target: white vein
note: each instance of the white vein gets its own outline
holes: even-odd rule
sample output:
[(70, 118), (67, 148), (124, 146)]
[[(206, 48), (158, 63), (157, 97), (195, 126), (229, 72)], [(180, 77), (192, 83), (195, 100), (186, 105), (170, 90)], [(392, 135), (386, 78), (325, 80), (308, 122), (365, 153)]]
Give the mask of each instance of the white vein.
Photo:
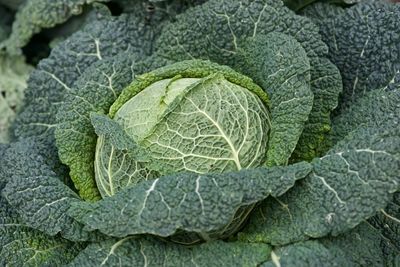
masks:
[(232, 157), (238, 169), (239, 170), (243, 169), (242, 168), (239, 158), (238, 151), (236, 150), (234, 145), (230, 139), (226, 134), (219, 123), (212, 118), (208, 113), (200, 109), (191, 99), (186, 97), (187, 100), (196, 108), (198, 112), (204, 115), (217, 129), (220, 133), (222, 137), (227, 143), (229, 146), (231, 150)]
[(102, 59), (100, 48), (100, 40), (96, 39), (94, 39), (95, 44), (96, 48), (96, 56), (97, 56), (99, 60), (103, 60)]
[(117, 242), (112, 246), (111, 247), (109, 252), (106, 257), (102, 262), (100, 266), (102, 266), (106, 264), (110, 256), (114, 254), (115, 250), (120, 246), (127, 240), (132, 238), (133, 237), (129, 237), (122, 239)]
[(338, 194), (336, 190), (329, 185), (323, 177), (319, 176), (314, 173), (313, 175), (317, 178), (320, 179), (325, 187), (332, 192), (333, 192), (337, 200), (342, 204), (346, 204), (347, 203), (342, 200), (341, 199)]
[(69, 91), (73, 90), (59, 78), (55, 75), (52, 73), (42, 70), (44, 73), (48, 75), (58, 83), (62, 86), (68, 91)]
[(280, 257), (276, 254), (275, 253), (273, 250), (271, 253), (271, 259), (275, 266), (277, 267), (281, 267), (280, 261)]
[(138, 214), (139, 220), (141, 217), (141, 215), (146, 206), (147, 201), (149, 196), (152, 191), (154, 191), (156, 185), (159, 180), (160, 179), (155, 179), (157, 180), (154, 180), (150, 188), (147, 190), (146, 191), (145, 199), (144, 199), (142, 207)]
[(204, 215), (204, 210), (205, 212), (203, 200), (199, 191), (200, 187), (200, 182), (201, 176), (197, 176), (199, 177), (196, 180), (196, 187), (195, 191), (199, 198), (202, 210), (202, 214)]
[(142, 241), (141, 243), (139, 240), (140, 246), (140, 252), (143, 257), (144, 263), (144, 267), (147, 267), (148, 265), (148, 261), (147, 257), (144, 252), (143, 247)]

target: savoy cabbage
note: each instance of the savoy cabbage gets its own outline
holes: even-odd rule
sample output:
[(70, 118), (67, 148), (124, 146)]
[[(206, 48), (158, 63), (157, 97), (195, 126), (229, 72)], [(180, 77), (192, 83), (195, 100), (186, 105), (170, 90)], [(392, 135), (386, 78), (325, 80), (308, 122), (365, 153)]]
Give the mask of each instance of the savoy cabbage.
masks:
[[(1, 45), (6, 49), (0, 55), (0, 73), (13, 71), (13, 66), (3, 69), (2, 58), (13, 59), (17, 76), (2, 91), (18, 96), (18, 105), (6, 119), (5, 139), (0, 146), (0, 266), (399, 266), (400, 256), (400, 6), (384, 1), (352, 1), (353, 5), (335, 5), (333, 1), (231, 0), (96, 1), (70, 1), (26, 0), (16, 6), (17, 12), (12, 26), (0, 24)], [(18, 53), (35, 33), (64, 21), (86, 8), (90, 9), (76, 31), (55, 46), (48, 57), (41, 60), (25, 82), (31, 68)], [(105, 5), (93, 2), (113, 2)]]

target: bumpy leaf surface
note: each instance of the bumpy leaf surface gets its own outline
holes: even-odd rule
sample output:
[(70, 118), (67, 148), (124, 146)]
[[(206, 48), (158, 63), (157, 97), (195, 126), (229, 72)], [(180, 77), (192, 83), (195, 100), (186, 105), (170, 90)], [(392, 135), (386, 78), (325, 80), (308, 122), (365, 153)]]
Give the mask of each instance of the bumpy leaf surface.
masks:
[[(340, 107), (347, 106), (365, 94), (369, 91), (385, 87), (394, 82), (394, 77), (400, 72), (400, 35), (398, 31), (400, 24), (400, 5), (391, 4), (384, 1), (366, 1), (340, 12), (340, 14), (335, 16), (326, 16), (322, 20), (317, 19), (315, 20), (320, 26), (323, 39), (329, 46), (329, 58), (340, 69), (343, 80), (344, 89), (342, 94)], [(316, 12), (320, 13), (320, 9), (315, 9)]]
[(383, 209), (375, 216), (368, 221), (381, 235), (382, 238), (381, 243), (381, 247), (386, 259), (386, 266), (396, 266), (400, 261), (400, 192), (395, 193), (392, 201), (388, 205), (385, 209)]
[(98, 266), (145, 266), (198, 267), (202, 266), (207, 267), (211, 265), (225, 267), (238, 266), (255, 266), (267, 260), (271, 249), (267, 244), (250, 244), (235, 242), (228, 243), (221, 241), (217, 241), (211, 242), (190, 248), (175, 244), (167, 243), (149, 237), (141, 238), (128, 237), (120, 240), (109, 240), (99, 243), (92, 243), (74, 259), (69, 266), (87, 266), (88, 263)]
[(310, 241), (305, 241), (292, 244), (274, 249), (271, 254), (271, 260), (261, 266), (265, 267), (282, 266), (316, 267), (321, 266), (337, 267), (342, 266), (384, 266), (385, 258), (380, 248), (380, 243), (382, 238), (378, 232), (365, 222), (356, 228), (337, 237), (327, 237), (322, 239)]
[(324, 134), (328, 132), (330, 128), (329, 114), (337, 105), (337, 97), (341, 89), (341, 82), (339, 73), (335, 66), (326, 58), (327, 52), (327, 47), (320, 39), (317, 27), (308, 19), (296, 15), (283, 5), (282, 1), (269, 0), (243, 1), (223, 0), (211, 0), (200, 6), (195, 7), (178, 16), (176, 22), (166, 26), (157, 44), (157, 52), (164, 57), (178, 61), (185, 59), (201, 58), (208, 59), (221, 64), (226, 64), (235, 68), (237, 63), (236, 55), (244, 39), (262, 34), (267, 34), (274, 31), (284, 33), (293, 37), (299, 42), (306, 52), (311, 64), (311, 89), (314, 94), (314, 103), (310, 117), (307, 123), (294, 155), (295, 160), (304, 159), (312, 159), (323, 139)]
[[(96, 137), (90, 123), (89, 112), (105, 112), (113, 102), (124, 87), (128, 85), (137, 72), (133, 67), (139, 58), (152, 54), (152, 43), (159, 29), (156, 25), (150, 24), (143, 17), (136, 15), (123, 15), (117, 18), (104, 18), (97, 21), (93, 21), (81, 31), (75, 34), (65, 42), (55, 49), (49, 58), (41, 62), (29, 81), (27, 100), (32, 100), (19, 117), (16, 129), (16, 136), (35, 135), (48, 135), (47, 139), (51, 139), (55, 128), (58, 124), (55, 115), (59, 109), (60, 114), (58, 131), (57, 135), (59, 152), (61, 161), (71, 167), (70, 175), (81, 195), (84, 199), (94, 200), (100, 197), (93, 178), (93, 166)], [(116, 59), (118, 53), (126, 53), (121, 55)], [(142, 64), (143, 69), (148, 65)], [(65, 93), (69, 96), (64, 98)]]
[[(74, 243), (59, 237), (50, 237), (39, 231), (27, 227), (14, 208), (7, 201), (0, 193), (0, 266), (28, 266), (57, 265), (65, 264), (71, 261), (83, 247), (80, 243)], [(10, 147), (5, 145), (0, 144), (0, 157), (2, 161), (0, 164), (0, 192), (2, 191), (8, 180), (13, 178), (7, 172), (7, 166), (3, 164), (7, 158), (7, 154)]]
[(302, 15), (311, 18), (314, 22), (318, 24), (323, 20), (325, 20), (329, 18), (334, 18), (342, 13), (345, 9), (339, 5), (331, 4), (324, 2), (316, 2), (306, 7), (299, 12)]
[(393, 79), (394, 82), (384, 88), (368, 92), (362, 97), (354, 101), (352, 105), (342, 109), (341, 113), (333, 119), (332, 132), (328, 139), (330, 144), (334, 144), (343, 139), (347, 134), (363, 125), (372, 125), (377, 127), (387, 122), (391, 121), (394, 126), (399, 124), (400, 116), (400, 72)]
[(328, 234), (337, 235), (354, 227), (364, 220), (372, 216), (379, 210), (385, 207), (387, 203), (391, 198), (391, 194), (398, 190), (400, 162), (400, 128), (394, 124), (390, 123), (379, 127), (363, 127), (353, 132), (323, 157), (312, 162), (313, 170), (308, 176), (297, 184), (291, 191), (274, 201), (270, 200), (254, 212), (249, 225), (242, 237), (248, 240), (270, 242), (274, 244), (286, 244), (290, 242), (312, 238), (322, 237)]
[[(124, 87), (128, 85), (135, 75), (134, 66), (136, 61), (134, 56), (125, 53), (112, 59), (106, 60), (92, 66), (76, 83), (72, 90), (66, 94), (65, 100), (59, 108), (58, 124), (56, 132), (57, 146), (59, 151), (60, 159), (70, 167), (70, 174), (72, 179), (82, 198), (89, 200), (97, 199), (99, 196), (94, 178), (94, 167), (96, 145), (97, 137), (91, 124), (90, 117), (91, 112), (107, 113), (108, 109), (115, 100)], [(98, 88), (103, 88), (99, 92)]]
[(79, 203), (73, 203), (69, 214), (86, 225), (87, 230), (93, 230), (97, 229), (108, 235), (118, 237), (124, 237), (128, 235), (148, 233), (166, 237), (174, 234), (179, 230), (197, 233), (207, 240), (207, 236), (212, 232), (219, 231), (229, 224), (239, 208), (253, 204), (271, 195), (276, 196), (281, 195), (294, 185), (295, 181), (307, 175), (311, 166), (307, 163), (300, 163), (286, 167), (260, 168), (231, 173), (198, 175), (194, 173), (180, 174), (162, 177), (155, 180), (143, 182), (133, 187), (129, 187), (115, 195), (92, 204), (83, 202)]
[(19, 216), (24, 224), (32, 228), (37, 229), (51, 236), (61, 233), (65, 237), (74, 241), (89, 239), (89, 234), (82, 230), (82, 226), (67, 215), (66, 212), (69, 208), (72, 202), (79, 201), (78, 195), (60, 180), (47, 164), (46, 159), (40, 156), (38, 152), (38, 148), (32, 140), (24, 140), (12, 144), (6, 151), (2, 159), (2, 169), (0, 172), (2, 177), (7, 178), (7, 184), (3, 190), (3, 194), (13, 209)]
[(0, 266), (57, 266), (69, 263), (79, 252), (83, 248), (82, 244), (68, 241), (58, 237), (50, 237), (36, 230), (30, 229), (22, 223), (18, 216), (4, 198), (0, 194)]

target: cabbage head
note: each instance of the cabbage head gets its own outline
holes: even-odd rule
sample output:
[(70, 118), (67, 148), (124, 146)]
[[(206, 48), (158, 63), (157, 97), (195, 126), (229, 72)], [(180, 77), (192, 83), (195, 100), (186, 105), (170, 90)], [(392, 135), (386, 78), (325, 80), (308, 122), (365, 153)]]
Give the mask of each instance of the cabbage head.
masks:
[(111, 108), (111, 117), (137, 146), (148, 155), (147, 161), (135, 158), (135, 151), (116, 149), (109, 137), (101, 134), (97, 140), (95, 163), (95, 174), (97, 186), (103, 197), (111, 196), (125, 187), (149, 179), (178, 172), (191, 172), (199, 174), (218, 173), (258, 167), (265, 164), (269, 130), (271, 126), (266, 93), (250, 79), (228, 68), (202, 61), (186, 61), (155, 71), (141, 76), (123, 91)]
[(301, 10), (303, 15), (293, 13), (281, 0), (120, 1), (122, 15), (97, 11), (81, 29), (56, 46), (48, 57), (40, 62), (29, 78), (23, 106), (13, 122), (11, 144), (0, 145), (0, 264), (22, 266), (33, 258), (44, 265), (61, 262), (73, 266), (289, 266), (396, 266), (398, 259), (398, 232), (400, 168), (400, 45), (400, 6), (382, 1), (363, 1), (346, 8), (320, 2)]

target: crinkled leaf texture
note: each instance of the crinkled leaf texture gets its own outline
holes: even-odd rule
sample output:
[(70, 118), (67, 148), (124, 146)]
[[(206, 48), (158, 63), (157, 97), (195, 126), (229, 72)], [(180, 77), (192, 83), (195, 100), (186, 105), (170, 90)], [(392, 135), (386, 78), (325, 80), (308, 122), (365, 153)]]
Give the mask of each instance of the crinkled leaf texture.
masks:
[(313, 267), (324, 266), (330, 267), (349, 266), (386, 266), (387, 260), (381, 249), (380, 244), (383, 239), (379, 232), (365, 222), (354, 229), (337, 237), (328, 237), (317, 240), (299, 242), (280, 247), (276, 247), (271, 253), (271, 260), (261, 265), (262, 267), (285, 266)]
[(342, 112), (333, 118), (332, 132), (328, 139), (328, 145), (335, 144), (343, 139), (347, 134), (363, 125), (372, 125), (378, 127), (386, 122), (392, 121), (394, 128), (400, 121), (400, 72), (393, 79), (393, 83), (392, 83), (386, 87), (368, 92), (363, 96), (353, 102), (352, 105), (342, 109)]
[(347, 106), (368, 92), (379, 88), (383, 88), (394, 82), (394, 77), (400, 72), (400, 34), (398, 30), (400, 26), (400, 5), (392, 4), (382, 1), (365, 1), (352, 7), (332, 14), (326, 13), (322, 18), (318, 15), (328, 9), (325, 5), (320, 4), (305, 14), (314, 18), (315, 22), (320, 25), (320, 32), (324, 41), (330, 48), (329, 56), (330, 60), (338, 66), (342, 75), (344, 88), (341, 96), (340, 107)]
[[(107, 114), (111, 105), (122, 91), (137, 75), (175, 61), (194, 57), (212, 60), (243, 71), (259, 67), (270, 80), (277, 79), (270, 84), (255, 72), (251, 75), (275, 101), (269, 108), (276, 108), (276, 118), (290, 124), (292, 130), (277, 137), (289, 141), (269, 165), (286, 164), (289, 155), (293, 161), (312, 158), (319, 153), (323, 137), (330, 128), (330, 113), (336, 106), (341, 84), (337, 69), (327, 58), (327, 47), (321, 42), (317, 27), (307, 19), (294, 15), (277, 0), (221, 1), (211, 0), (203, 5), (192, 9), (177, 17), (177, 23), (161, 22), (164, 17), (156, 15), (154, 20), (141, 10), (133, 15), (122, 15), (118, 18), (101, 15), (55, 49), (49, 58), (41, 62), (29, 81), (25, 106), (16, 123), (15, 132), (20, 141), (7, 148), (0, 164), (1, 184), (7, 182), (1, 199), (16, 217), (1, 224), (1, 242), (12, 244), (2, 247), (0, 260), (28, 261), (53, 265), (65, 263), (77, 253), (80, 244), (67, 241), (61, 237), (75, 241), (93, 241), (70, 265), (137, 265), (206, 266), (213, 264), (224, 266), (282, 265), (317, 266), (330, 263), (334, 266), (395, 264), (398, 260), (397, 217), (400, 142), (399, 138), (396, 71), (382, 71), (390, 76), (377, 86), (356, 94), (357, 98), (341, 106), (344, 112), (333, 119), (332, 141), (335, 145), (327, 154), (308, 163), (248, 170), (232, 173), (198, 175), (181, 173), (143, 182), (129, 187), (110, 197), (94, 203), (83, 202), (75, 191), (64, 182), (64, 171), (57, 159), (53, 134), (56, 127), (62, 161), (72, 167), (71, 175), (83, 200), (99, 200), (93, 173), (93, 164), (96, 135), (90, 119), (90, 113)], [(213, 241), (189, 248), (141, 235), (152, 234), (183, 243), (194, 236), (211, 239), (235, 218), (244, 219), (249, 206), (267, 197), (266, 202), (251, 217), (250, 223), (239, 236), (239, 241)], [(363, 5), (346, 11), (356, 16), (339, 17), (356, 33), (365, 11), (382, 23), (381, 16), (397, 16), (396, 8), (373, 9)], [(278, 106), (294, 102), (305, 104), (289, 117)], [(154, 50), (154, 43), (164, 23), (168, 24)], [(378, 212), (379, 215), (369, 220), (373, 231), (360, 224)], [(397, 38), (396, 31), (384, 23), (383, 28)], [(346, 40), (349, 45), (349, 50), (359, 47), (359, 43)], [(349, 73), (368, 64), (361, 60)], [(372, 50), (386, 54), (387, 50), (375, 45)], [(398, 55), (398, 46), (393, 44), (391, 54)], [(367, 46), (371, 42), (361, 38), (354, 38)], [(113, 141), (116, 147), (133, 145), (119, 142)], [(263, 242), (287, 246), (271, 248)], [(277, 52), (287, 55), (281, 59), (272, 56)], [(349, 37), (343, 30), (336, 38)], [(362, 50), (356, 50), (362, 58), (368, 52)], [(266, 44), (259, 52), (255, 48), (259, 44)], [(383, 44), (375, 34), (375, 44)], [(298, 139), (295, 155), (290, 155)], [(124, 239), (108, 239), (104, 234)], [(274, 46), (269, 40), (274, 40), (280, 45)], [(304, 241), (314, 237), (321, 240)], [(397, 62), (383, 58), (383, 62)], [(247, 59), (237, 64), (238, 58)], [(291, 86), (279, 87), (284, 82)], [(284, 71), (279, 72), (271, 64)], [(377, 88), (381, 91), (367, 92)], [(344, 66), (341, 74), (346, 75)]]
[[(39, 231), (29, 228), (24, 222), (14, 208), (7, 201), (0, 193), (0, 265), (3, 266), (56, 266), (68, 263), (76, 256), (83, 247), (82, 243), (73, 242), (57, 237), (51, 237)], [(2, 191), (7, 181), (5, 179), (8, 174), (4, 172), (7, 166), (2, 165), (3, 161), (0, 165), (0, 192)], [(0, 158), (3, 160), (6, 156), (7, 151), (10, 147), (0, 144)]]
[(69, 263), (79, 252), (83, 248), (82, 244), (66, 240), (59, 237), (50, 237), (43, 233), (25, 226), (13, 209), (4, 198), (0, 196), (0, 266), (57, 266)]
[[(272, 75), (280, 68), (284, 68), (284, 72), (279, 74), (274, 82), (269, 83), (264, 80), (264, 86), (273, 85), (274, 88), (268, 88), (267, 92), (276, 92), (274, 96), (274, 109), (276, 128), (271, 146), (270, 165), (286, 164), (296, 145), (303, 130), (312, 106), (317, 107), (315, 103), (311, 105), (313, 92), (310, 92), (310, 72), (315, 72), (309, 65), (309, 58), (315, 58), (312, 62), (316, 66), (317, 51), (323, 57), (325, 48), (323, 43), (314, 38), (309, 39), (297, 35), (290, 29), (283, 29), (288, 35), (276, 33), (269, 36), (274, 41), (278, 42), (282, 48), (272, 45), (265, 50), (264, 58), (272, 60), (266, 62), (257, 60), (260, 54), (250, 54), (255, 51), (250, 47), (244, 47), (244, 51), (250, 50), (249, 63), (241, 69), (256, 69), (257, 65), (268, 66), (269, 63), (274, 63), (273, 67), (266, 68), (265, 76)], [(82, 86), (78, 82), (72, 90), (72, 94), (78, 94), (74, 99), (67, 97), (59, 112), (62, 124), (57, 127), (58, 145), (62, 161), (71, 167), (71, 176), (84, 199), (96, 199), (98, 195), (94, 182), (93, 160), (93, 153), (95, 141), (92, 127), (87, 127), (89, 119), (88, 112), (94, 112), (107, 113), (105, 111), (113, 100), (113, 96), (102, 96), (100, 101), (91, 101), (94, 93), (84, 90), (88, 87), (87, 78), (82, 77)], [(156, 58), (161, 57), (176, 60), (182, 59), (179, 55), (179, 50), (169, 44), (162, 45), (163, 41), (168, 40), (168, 30), (160, 38)], [(284, 12), (288, 11), (281, 5), (264, 1), (259, 1), (245, 8), (243, 16), (254, 9), (260, 12), (263, 23), (267, 23), (268, 17), (276, 14), (270, 14), (266, 11), (269, 4)], [(324, 68), (328, 67), (327, 74), (331, 73), (333, 83), (323, 84), (326, 99), (334, 99), (340, 88), (334, 86), (340, 79), (333, 67), (329, 70), (330, 63), (325, 60), (321, 59), (325, 64)], [(144, 69), (132, 63), (130, 67), (121, 68), (127, 73), (120, 76), (127, 80), (134, 75), (129, 75), (129, 69), (137, 73)], [(223, 63), (233, 65), (231, 57), (223, 57), (219, 61)], [(118, 83), (109, 94), (118, 95), (120, 88)], [(272, 56), (276, 51), (283, 52), (284, 60)], [(305, 20), (289, 12), (292, 20), (301, 22)], [(312, 24), (306, 21), (310, 31), (317, 36), (316, 29)], [(211, 8), (208, 12), (215, 7), (206, 5), (199, 7), (201, 15), (206, 8)], [(288, 114), (285, 109), (296, 106), (296, 112)], [(287, 81), (290, 86), (279, 87), (278, 83)], [(294, 55), (299, 58), (297, 62), (289, 62)], [(274, 26), (268, 31), (261, 31), (262, 35), (275, 30)], [(281, 129), (278, 125), (284, 125), (291, 128), (287, 130)], [(68, 140), (77, 140), (74, 145), (68, 144)], [(236, 5), (232, 2), (226, 1), (225, 6)], [(310, 44), (315, 41), (321, 47), (315, 47)], [(209, 55), (220, 55), (220, 49)], [(242, 25), (244, 34), (246, 28), (251, 25)], [(85, 99), (90, 100), (90, 105), (83, 103)], [(110, 68), (110, 64), (100, 64), (106, 68)], [(178, 55), (171, 57), (168, 53), (178, 53)], [(324, 83), (326, 76), (317, 81)], [(336, 105), (331, 104), (326, 105), (331, 109)], [(77, 105), (80, 107), (78, 111), (74, 110)], [(288, 27), (281, 21), (282, 27)], [(312, 126), (318, 132), (317, 125)], [(214, 61), (219, 59), (210, 56)], [(123, 59), (117, 61), (122, 61), (126, 59), (126, 54)], [(330, 88), (334, 92), (327, 90), (325, 88)], [(295, 63), (298, 68), (292, 67)], [(95, 74), (93, 79), (100, 75)], [(191, 16), (190, 10), (187, 16)], [(186, 16), (182, 15), (183, 21)], [(72, 114), (66, 116), (67, 112)], [(238, 58), (235, 62), (241, 61)]]
[(40, 146), (38, 147), (33, 138), (11, 144), (5, 151), (2, 158), (1, 177), (7, 178), (5, 187), (2, 191), (3, 196), (13, 208), (14, 213), (18, 214), (22, 222), (27, 226), (41, 231), (50, 236), (54, 236), (60, 233), (64, 237), (73, 241), (83, 241), (94, 238), (94, 235), (83, 230), (83, 225), (75, 221), (70, 217), (66, 213), (72, 202), (80, 201), (76, 193), (67, 186), (63, 182), (51, 169), (45, 159), (39, 153)]
[(387, 266), (396, 266), (400, 261), (400, 192), (396, 192), (393, 197), (393, 200), (388, 204), (386, 208), (381, 210), (377, 215), (371, 218), (368, 222), (381, 234), (382, 238), (380, 243), (382, 250), (387, 262)]
[[(285, 195), (276, 202), (270, 201), (253, 214), (249, 228), (244, 231), (243, 238), (254, 241), (259, 240), (276, 244), (286, 244), (290, 242), (323, 236), (329, 233), (336, 235), (352, 228), (386, 206), (392, 194), (398, 190), (400, 165), (399, 160), (400, 142), (399, 121), (400, 113), (399, 98), (400, 86), (398, 73), (389, 71), (389, 79), (377, 80), (363, 84), (368, 87), (359, 91), (355, 90), (353, 99), (348, 95), (341, 103), (340, 113), (333, 120), (333, 128), (326, 145), (327, 149), (336, 144), (325, 156), (313, 161), (314, 171)], [(332, 39), (328, 44), (332, 47), (330, 56), (340, 62), (346, 90), (350, 89), (346, 80), (357, 78), (352, 73), (357, 67), (360, 74), (375, 75), (380, 71), (373, 69), (384, 61), (390, 61), (393, 68), (397, 65), (391, 55), (399, 52), (397, 44), (391, 42), (387, 35), (378, 35), (374, 30), (383, 18), (393, 21), (399, 15), (398, 8), (384, 4), (363, 3), (347, 10), (347, 15), (333, 17), (338, 27), (333, 29), (338, 38), (346, 50), (334, 50), (336, 42)], [(351, 38), (347, 33), (339, 35), (341, 29), (351, 28), (353, 32), (364, 32), (366, 24), (360, 19), (375, 15), (377, 20), (368, 20), (371, 25), (370, 45), (364, 38), (366, 33), (361, 38)], [(374, 53), (368, 58), (376, 59), (379, 64), (372, 63), (360, 55), (365, 44), (365, 53)], [(396, 38), (396, 31), (384, 21), (385, 32)], [(356, 66), (343, 63), (360, 60)], [(390, 56), (386, 46), (392, 47)], [(353, 51), (360, 51), (356, 58)], [(366, 16), (357, 16), (353, 14), (363, 14)], [(371, 8), (377, 6), (381, 7), (377, 9)], [(351, 91), (344, 91), (344, 95)], [(327, 34), (327, 38), (332, 36)]]

